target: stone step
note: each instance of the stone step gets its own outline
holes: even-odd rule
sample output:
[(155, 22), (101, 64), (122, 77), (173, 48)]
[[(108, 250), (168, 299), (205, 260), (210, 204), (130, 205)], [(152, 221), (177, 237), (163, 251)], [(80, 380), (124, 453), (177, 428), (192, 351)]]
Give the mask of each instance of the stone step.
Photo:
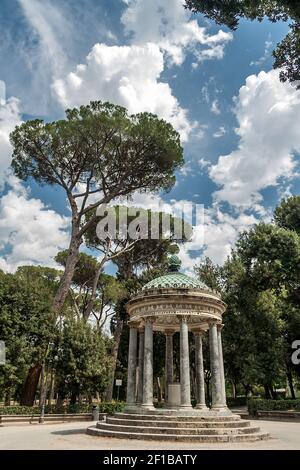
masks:
[(109, 416), (105, 419), (107, 424), (123, 425), (134, 426), (140, 426), (141, 424), (145, 427), (174, 427), (178, 428), (182, 427), (189, 428), (199, 428), (230, 427), (245, 427), (245, 428), (250, 426), (250, 422), (246, 420), (216, 421), (181, 421), (179, 417), (177, 420), (170, 420), (166, 417), (162, 420), (153, 420), (152, 417), (144, 420), (141, 423), (141, 420), (127, 419), (122, 419), (118, 417), (113, 417)]
[(193, 415), (174, 415), (166, 413), (160, 414), (154, 412), (153, 414), (149, 412), (149, 413), (145, 414), (131, 413), (115, 413), (111, 416), (122, 419), (134, 420), (140, 420), (144, 421), (151, 419), (151, 420), (160, 421), (168, 420), (175, 421), (182, 421), (201, 422), (216, 421), (220, 422), (233, 421), (242, 421), (239, 415), (220, 416), (212, 415), (214, 416), (199, 415), (201, 416)]
[(251, 434), (260, 432), (260, 427), (251, 427), (229, 428), (185, 428), (183, 427), (179, 428), (175, 428), (170, 425), (167, 427), (151, 427), (145, 428), (142, 426), (133, 426), (119, 425), (103, 423), (97, 423), (97, 429), (98, 429), (116, 432), (136, 433), (147, 434), (157, 434), (163, 436), (166, 434), (173, 435), (224, 435)]
[(110, 437), (128, 439), (151, 440), (157, 440), (184, 441), (188, 442), (195, 441), (199, 443), (203, 442), (207, 443), (228, 442), (252, 442), (269, 438), (269, 434), (260, 432), (256, 433), (240, 434), (214, 435), (202, 434), (189, 434), (185, 435), (171, 434), (160, 434), (133, 432), (117, 431), (113, 431), (102, 429), (92, 426), (87, 429), (87, 433), (91, 435), (105, 437)]

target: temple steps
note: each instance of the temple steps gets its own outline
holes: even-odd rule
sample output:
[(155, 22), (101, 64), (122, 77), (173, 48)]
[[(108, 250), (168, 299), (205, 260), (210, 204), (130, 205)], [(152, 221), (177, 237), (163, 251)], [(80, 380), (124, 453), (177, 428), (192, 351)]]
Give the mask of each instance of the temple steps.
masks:
[(157, 427), (159, 426), (145, 428), (141, 426), (139, 427), (135, 426), (121, 425), (111, 425), (106, 423), (102, 423), (97, 425), (97, 429), (108, 431), (114, 431), (130, 433), (153, 434), (158, 434), (162, 435), (166, 434), (175, 435), (214, 435), (251, 434), (256, 433), (260, 431), (259, 427), (226, 428), (192, 428), (178, 427), (174, 428), (169, 426), (165, 427)]
[(175, 412), (172, 414), (167, 411), (164, 413), (152, 412), (148, 412), (144, 414), (132, 413), (114, 413), (112, 417), (116, 418), (132, 420), (149, 420), (162, 421), (166, 420), (171, 421), (185, 421), (202, 422), (206, 422), (215, 421), (215, 420), (224, 422), (229, 421), (242, 421), (239, 415), (232, 414), (227, 416), (216, 416), (214, 415), (210, 416), (209, 413), (205, 414), (195, 414), (190, 415), (188, 414), (184, 415), (180, 415)]
[(251, 426), (250, 422), (246, 420), (241, 420), (239, 416), (235, 415), (227, 416), (211, 416), (207, 417), (199, 416), (169, 416), (167, 413), (158, 415), (149, 413), (145, 414), (116, 413), (112, 416), (108, 416), (106, 420), (99, 422), (94, 426), (88, 428), (87, 433), (94, 436), (113, 437), (127, 439), (154, 440), (186, 441), (209, 442), (251, 442), (269, 438), (268, 433), (261, 432), (259, 427)]
[(208, 435), (190, 434), (186, 435), (170, 434), (165, 434), (161, 435), (155, 434), (145, 434), (129, 432), (112, 431), (91, 427), (87, 429), (87, 433), (94, 436), (127, 439), (150, 440), (162, 440), (174, 441), (191, 442), (195, 441), (199, 443), (203, 442), (207, 443), (228, 442), (252, 442), (266, 439), (269, 437), (268, 433), (242, 434), (220, 435)]
[(169, 427), (178, 428), (182, 427), (189, 428), (195, 428), (195, 426), (198, 428), (224, 428), (228, 427), (235, 428), (250, 427), (250, 422), (245, 420), (215, 421), (190, 421), (190, 418), (188, 421), (182, 420), (183, 421), (175, 420), (166, 420), (166, 418), (163, 420), (148, 420), (144, 419), (141, 424), (141, 420), (133, 420), (110, 417), (107, 416), (106, 423), (111, 425), (139, 426), (142, 424), (143, 427)]

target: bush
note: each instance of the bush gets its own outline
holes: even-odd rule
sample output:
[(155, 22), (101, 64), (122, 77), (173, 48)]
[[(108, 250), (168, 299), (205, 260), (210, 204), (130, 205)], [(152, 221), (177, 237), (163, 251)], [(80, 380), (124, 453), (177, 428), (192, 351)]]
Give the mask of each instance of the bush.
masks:
[(247, 398), (244, 396), (240, 396), (242, 397), (231, 398), (233, 397), (228, 397), (226, 401), (227, 401), (227, 406), (229, 407), (242, 406), (246, 406), (247, 404)]
[[(92, 413), (93, 404), (69, 404), (58, 409), (55, 405), (45, 405), (45, 414), (65, 414), (72, 413), (76, 414), (81, 413)], [(14, 406), (6, 406), (0, 407), (0, 415), (39, 415), (41, 410), (39, 406), (27, 407), (29, 406), (21, 406), (18, 405)], [(124, 410), (124, 402), (106, 403), (99, 403), (99, 412), (111, 414), (115, 412), (120, 412)]]
[(250, 416), (256, 416), (258, 411), (300, 411), (300, 399), (294, 400), (286, 399), (288, 400), (282, 399), (277, 400), (257, 399), (248, 399), (248, 410)]

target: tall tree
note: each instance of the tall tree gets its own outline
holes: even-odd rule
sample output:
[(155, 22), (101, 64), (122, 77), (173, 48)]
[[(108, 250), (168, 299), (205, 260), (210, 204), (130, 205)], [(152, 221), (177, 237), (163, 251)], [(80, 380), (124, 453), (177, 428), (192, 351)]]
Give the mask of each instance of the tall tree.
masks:
[[(82, 319), (87, 321), (92, 319), (96, 321), (99, 330), (101, 330), (107, 320), (113, 313), (113, 307), (119, 299), (126, 294), (120, 282), (113, 276), (104, 273), (102, 264), (94, 257), (83, 252), (80, 252), (77, 263), (75, 267), (72, 283), (69, 290), (70, 304), (72, 309), (76, 314), (78, 319)], [(58, 253), (55, 259), (60, 265), (65, 266), (68, 254), (69, 253), (65, 250)]]
[(271, 22), (284, 21), (291, 21), (290, 27), (290, 31), (280, 44), (278, 44), (273, 54), (275, 58), (274, 68), (280, 68), (280, 78), (283, 82), (288, 80), (293, 83), (299, 81), (300, 77), (300, 5), (298, 1), (292, 0), (207, 0), (185, 0), (185, 7), (195, 13), (202, 13), (209, 19), (213, 20), (218, 24), (224, 24), (233, 30), (237, 29), (240, 19), (244, 18), (248, 19), (262, 21), (266, 16)]
[(16, 274), (0, 274), (0, 337), (5, 341), (7, 350), (7, 362), (3, 367), (0, 382), (0, 387), (4, 386), (6, 395), (15, 393), (20, 398), (21, 404), (30, 406), (33, 404), (46, 349), (55, 335), (56, 321), (51, 308), (54, 294), (60, 274), (55, 270), (41, 267), (25, 266), (18, 269)]
[(78, 396), (91, 397), (102, 393), (105, 389), (109, 375), (110, 365), (110, 359), (107, 353), (107, 349), (109, 340), (102, 335), (96, 327), (87, 323), (83, 319), (67, 318), (64, 322), (61, 330), (57, 336), (52, 349), (52, 356), (49, 356), (50, 363), (55, 365), (56, 387), (61, 398), (70, 398), (72, 405), (76, 402)]
[(129, 195), (137, 190), (146, 191), (169, 190), (175, 182), (174, 172), (183, 162), (182, 149), (179, 135), (171, 125), (149, 113), (142, 113), (129, 116), (125, 108), (100, 101), (66, 111), (66, 119), (46, 124), (41, 120), (27, 121), (16, 128), (11, 134), (13, 149), (12, 167), (16, 175), (22, 179), (34, 178), (37, 182), (60, 186), (67, 196), (72, 214), (71, 235), (65, 270), (53, 302), (53, 307), (55, 314), (60, 311), (68, 294), (83, 237), (87, 230), (94, 222), (93, 218), (86, 220), (87, 213), (103, 204), (107, 204), (116, 197)]

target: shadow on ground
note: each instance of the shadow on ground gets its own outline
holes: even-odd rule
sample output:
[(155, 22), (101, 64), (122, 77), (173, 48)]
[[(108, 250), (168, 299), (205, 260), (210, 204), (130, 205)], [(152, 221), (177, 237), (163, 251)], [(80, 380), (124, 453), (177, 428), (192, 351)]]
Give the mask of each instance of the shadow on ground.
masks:
[(82, 435), (86, 435), (86, 429), (72, 429), (68, 430), (60, 430), (51, 432), (51, 434), (56, 435), (77, 435), (81, 434)]

